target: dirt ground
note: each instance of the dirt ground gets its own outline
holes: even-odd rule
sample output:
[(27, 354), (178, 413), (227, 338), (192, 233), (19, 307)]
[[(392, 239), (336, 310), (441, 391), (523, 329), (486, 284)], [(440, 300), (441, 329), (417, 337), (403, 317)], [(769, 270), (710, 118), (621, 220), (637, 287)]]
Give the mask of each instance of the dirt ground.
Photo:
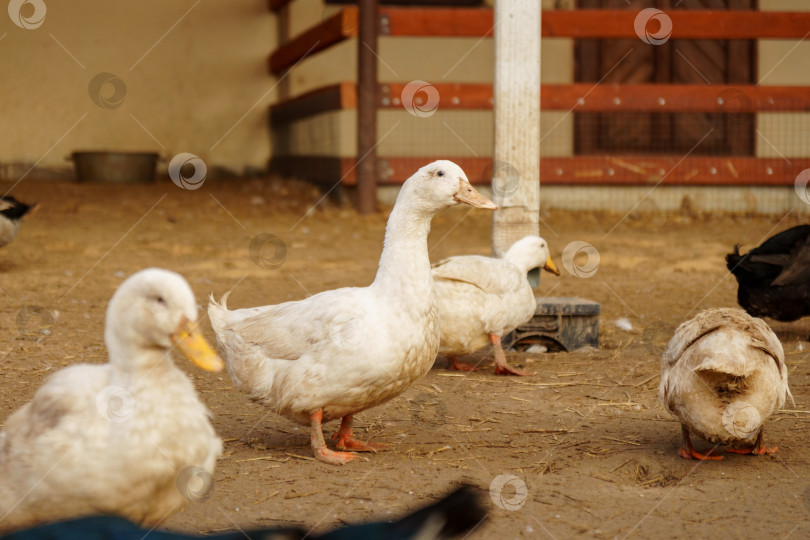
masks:
[[(307, 429), (273, 415), (233, 388), (227, 374), (206, 374), (177, 358), (214, 414), (214, 425), (225, 443), (211, 496), (165, 521), (164, 527), (196, 532), (290, 525), (322, 530), (352, 521), (390, 518), (435, 499), (459, 481), (479, 486), (492, 513), (471, 538), (566, 538), (805, 537), (810, 534), (810, 485), (807, 444), (810, 321), (771, 323), (785, 346), (795, 404), (776, 414), (766, 426), (766, 441), (780, 448), (775, 457), (727, 456), (723, 461), (701, 463), (676, 457), (680, 429), (656, 401), (661, 349), (676, 325), (706, 307), (735, 306), (736, 283), (725, 268), (723, 258), (736, 242), (748, 249), (773, 233), (799, 223), (795, 217), (674, 214), (630, 215), (544, 210), (542, 232), (563, 275), (544, 274), (538, 295), (585, 297), (602, 303), (600, 349), (548, 354), (510, 353), (510, 363), (538, 372), (533, 378), (494, 377), (489, 360), (484, 371), (464, 375), (437, 367), (396, 400), (357, 416), (358, 437), (393, 444), (393, 449), (340, 468), (312, 460)], [(310, 186), (256, 180), (209, 182), (197, 191), (183, 191), (167, 181), (147, 186), (85, 185), (27, 179), (13, 190), (18, 199), (40, 202), (39, 212), (27, 218), (16, 241), (0, 251), (0, 356), (0, 422), (29, 399), (48, 373), (76, 362), (104, 362), (103, 321), (108, 298), (127, 275), (148, 266), (163, 266), (185, 275), (203, 308), (208, 296), (235, 288), (228, 305), (242, 307), (276, 303), (337, 287), (369, 284), (375, 274), (387, 213), (364, 218), (328, 202), (307, 213), (320, 196)], [(432, 261), (456, 254), (489, 254), (490, 213), (456, 207), (436, 218), (429, 241)], [(599, 268), (585, 279), (563, 269), (560, 253), (571, 241), (587, 241), (599, 251)], [(250, 240), (265, 232), (283, 239), (287, 253), (271, 252), (251, 257)], [(508, 480), (514, 474), (494, 503), (487, 494), (493, 482)], [(633, 327), (621, 330), (615, 321), (625, 317)], [(209, 324), (204, 322), (206, 336), (215, 340)]]

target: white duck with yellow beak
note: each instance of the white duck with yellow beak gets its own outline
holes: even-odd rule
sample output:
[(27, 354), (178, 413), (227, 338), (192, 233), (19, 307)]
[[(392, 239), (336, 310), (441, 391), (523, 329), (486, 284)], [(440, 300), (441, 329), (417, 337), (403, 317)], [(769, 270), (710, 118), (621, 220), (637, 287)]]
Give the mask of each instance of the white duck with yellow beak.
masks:
[(339, 418), (343, 421), (335, 436), (338, 450), (375, 451), (385, 446), (355, 440), (352, 429), (353, 415), (388, 401), (401, 393), (430, 369), (439, 347), (439, 317), (428, 255), (427, 240), (432, 218), (446, 208), (463, 203), (482, 208), (496, 209), (496, 205), (473, 189), (460, 167), (450, 161), (436, 161), (421, 168), (404, 183), (388, 220), (383, 249), (374, 283), (364, 288), (343, 288), (319, 293), (303, 300), (268, 306), (228, 311), (224, 298), (218, 303), (211, 298), (209, 316), (231, 376), (236, 386), (279, 414), (298, 422), (311, 424), (311, 445), (316, 458), (327, 463), (343, 464), (357, 458), (355, 453), (334, 451), (327, 448), (322, 433), (322, 422)]
[(6, 419), (0, 441), (0, 531), (27, 527), (42, 522), (94, 514), (118, 515), (147, 526), (155, 525), (181, 507), (201, 486), (210, 485), (215, 464), (223, 448), (211, 424), (209, 411), (200, 401), (189, 378), (172, 363), (171, 352), (174, 346), (200, 367), (213, 372), (225, 367), (196, 328), (197, 310), (196, 300), (187, 282), (177, 273), (159, 269), (147, 269), (130, 276), (116, 291), (107, 308), (105, 338), (110, 362), (100, 365), (80, 364), (62, 369), (49, 377), (29, 402)]
[(495, 375), (530, 375), (508, 365), (501, 344), (501, 338), (532, 318), (536, 309), (536, 300), (533, 289), (539, 286), (541, 268), (556, 275), (560, 274), (551, 260), (547, 243), (542, 237), (532, 235), (524, 237), (513, 244), (501, 258), (472, 255), (451, 257), (434, 264), (432, 272), (438, 296), (441, 321), (441, 338), (440, 353), (449, 357), (452, 368), (459, 370), (473, 370), (478, 369), (458, 361), (457, 356), (473, 353), (492, 343), (495, 355)]

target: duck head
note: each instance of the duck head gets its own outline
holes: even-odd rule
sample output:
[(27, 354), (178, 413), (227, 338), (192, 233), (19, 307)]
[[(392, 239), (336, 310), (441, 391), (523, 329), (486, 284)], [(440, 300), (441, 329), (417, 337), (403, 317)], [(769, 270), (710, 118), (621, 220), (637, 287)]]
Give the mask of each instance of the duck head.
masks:
[(467, 204), (475, 207), (496, 210), (497, 205), (474, 189), (461, 168), (453, 162), (445, 160), (438, 160), (422, 167), (412, 176), (408, 179), (403, 187), (403, 191), (407, 192), (420, 201), (420, 205), (431, 212), (437, 212), (445, 208), (462, 204)]
[(533, 289), (540, 285), (540, 269), (545, 270), (556, 275), (560, 275), (559, 271), (551, 260), (549, 248), (547, 242), (541, 237), (532, 235), (524, 237), (513, 244), (508, 250), (504, 256), (505, 259), (511, 262), (521, 270), (527, 273), (527, 277)]
[(185, 356), (199, 367), (209, 371), (220, 371), (224, 366), (223, 362), (206, 341), (197, 327), (197, 305), (193, 292), (184, 278), (175, 272), (152, 268), (137, 272), (124, 281), (114, 294), (107, 309), (105, 333), (105, 342), (110, 354), (110, 361), (125, 367), (140, 367), (136, 364), (159, 361), (167, 355), (170, 349), (177, 347)]

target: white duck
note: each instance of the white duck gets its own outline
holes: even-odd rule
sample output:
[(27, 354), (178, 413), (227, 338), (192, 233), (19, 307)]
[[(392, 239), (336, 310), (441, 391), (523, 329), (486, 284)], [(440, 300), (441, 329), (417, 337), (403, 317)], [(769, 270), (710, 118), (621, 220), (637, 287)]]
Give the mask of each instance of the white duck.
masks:
[(196, 482), (209, 485), (216, 461), (223, 447), (211, 424), (209, 411), (200, 401), (189, 378), (173, 364), (170, 355), (174, 345), (201, 368), (217, 372), (225, 366), (196, 328), (197, 308), (194, 295), (184, 278), (174, 272), (148, 268), (129, 277), (114, 294), (107, 308), (105, 338), (110, 363), (100, 365), (80, 364), (57, 371), (37, 390), (31, 401), (7, 418), (0, 439), (0, 531), (20, 528), (42, 522), (93, 514), (114, 514), (151, 527), (178, 509), (195, 493)]
[(475, 255), (451, 257), (434, 264), (432, 272), (438, 297), (441, 322), (441, 337), (440, 354), (448, 356), (454, 369), (461, 370), (473, 370), (478, 369), (457, 360), (457, 356), (473, 353), (492, 343), (495, 355), (495, 375), (529, 375), (508, 365), (501, 344), (501, 337), (532, 318), (536, 309), (536, 301), (533, 291), (539, 284), (541, 268), (559, 276), (559, 272), (551, 260), (547, 243), (540, 236), (527, 236), (514, 243), (501, 259)]
[(718, 308), (704, 311), (678, 327), (663, 355), (659, 391), (660, 402), (682, 423), (682, 444), (678, 455), (688, 459), (722, 459), (722, 457), (697, 452), (691, 444), (690, 431), (717, 445), (729, 445), (728, 452), (760, 455), (777, 452), (777, 447), (769, 448), (763, 444), (763, 425), (775, 410), (783, 406), (787, 397), (793, 399), (788, 387), (788, 379), (782, 346), (777, 337), (765, 322), (738, 309)]
[(209, 316), (231, 376), (236, 386), (276, 412), (295, 421), (312, 425), (311, 445), (316, 458), (327, 463), (343, 464), (357, 457), (353, 452), (334, 452), (327, 448), (322, 433), (322, 422), (342, 418), (341, 426), (334, 436), (338, 450), (374, 451), (385, 446), (363, 443), (353, 438), (352, 415), (391, 400), (430, 369), (439, 347), (439, 322), (426, 241), (432, 218), (443, 209), (462, 203), (482, 208), (496, 209), (495, 205), (472, 188), (460, 167), (449, 161), (437, 161), (421, 168), (404, 183), (388, 221), (383, 249), (375, 281), (366, 288), (344, 288), (320, 293), (303, 300), (268, 306), (228, 311), (224, 299), (218, 304), (211, 298)]

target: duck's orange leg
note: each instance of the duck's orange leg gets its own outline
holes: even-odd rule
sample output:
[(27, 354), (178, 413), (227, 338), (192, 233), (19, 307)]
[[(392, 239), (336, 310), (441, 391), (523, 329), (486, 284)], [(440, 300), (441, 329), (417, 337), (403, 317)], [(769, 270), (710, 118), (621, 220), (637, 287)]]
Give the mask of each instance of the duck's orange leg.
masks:
[(490, 339), (493, 345), (495, 356), (495, 375), (531, 376), (537, 374), (534, 372), (525, 372), (509, 366), (502, 348), (500, 335), (490, 334)]
[(449, 368), (453, 370), (460, 371), (478, 371), (482, 368), (475, 366), (459, 361), (455, 356), (449, 356), (450, 365)]
[(320, 409), (310, 414), (311, 424), (311, 444), (315, 458), (326, 463), (342, 465), (360, 457), (353, 453), (349, 452), (336, 452), (327, 448), (322, 431), (322, 425), (323, 409)]
[(698, 452), (693, 448), (690, 437), (689, 432), (686, 427), (682, 425), (682, 444), (678, 451), (678, 455), (686, 459), (711, 460), (722, 460), (724, 456), (717, 456), (711, 455), (711, 451), (705, 454), (702, 454)]
[(741, 454), (750, 454), (759, 455), (774, 454), (778, 452), (778, 447), (767, 447), (763, 442), (763, 429), (760, 429), (753, 447), (740, 449), (732, 448), (727, 448), (726, 452)]
[(377, 443), (365, 442), (360, 441), (354, 438), (353, 433), (353, 415), (346, 415), (342, 420), (340, 428), (332, 436), (332, 440), (338, 440), (336, 447), (339, 450), (349, 450), (359, 452), (376, 452), (379, 450), (386, 450), (390, 448), (390, 445)]

